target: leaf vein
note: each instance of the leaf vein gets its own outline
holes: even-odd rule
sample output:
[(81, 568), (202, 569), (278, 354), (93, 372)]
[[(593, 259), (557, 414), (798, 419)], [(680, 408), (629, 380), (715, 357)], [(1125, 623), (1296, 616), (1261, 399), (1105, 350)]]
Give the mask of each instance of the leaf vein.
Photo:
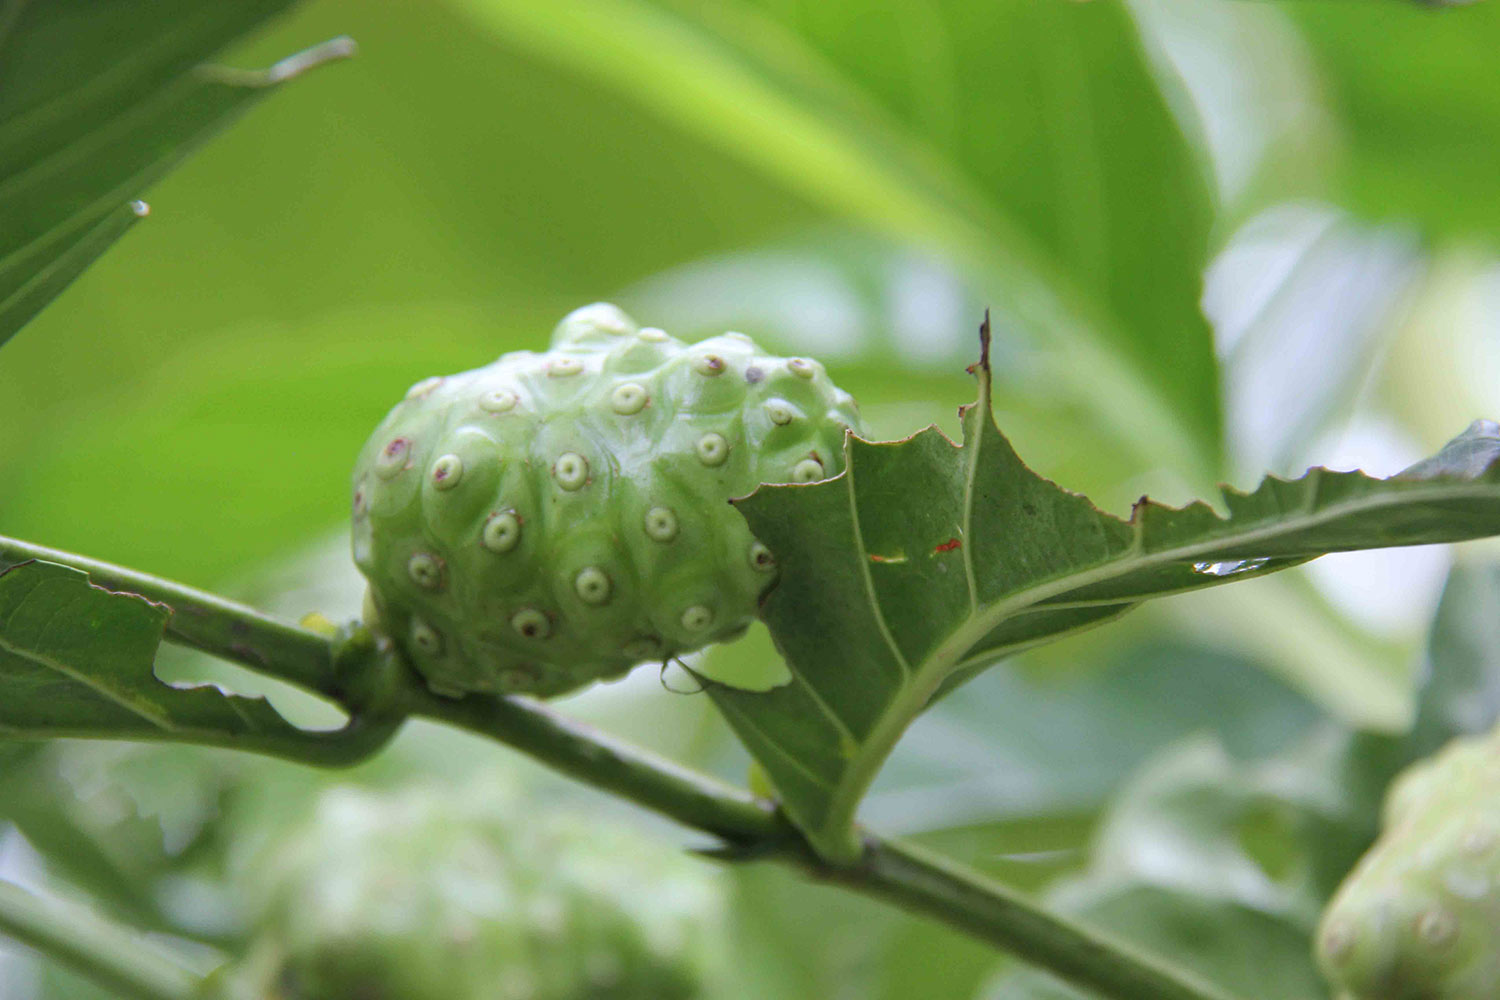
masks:
[(855, 466), (853, 449), (846, 443), (845, 489), (855, 544), (855, 559), (880, 634), (902, 672), (903, 684), (909, 682), (912, 672), (908, 661), (896, 642), (890, 628), (874, 584), (869, 551), (864, 540), (863, 529), (855, 493)]

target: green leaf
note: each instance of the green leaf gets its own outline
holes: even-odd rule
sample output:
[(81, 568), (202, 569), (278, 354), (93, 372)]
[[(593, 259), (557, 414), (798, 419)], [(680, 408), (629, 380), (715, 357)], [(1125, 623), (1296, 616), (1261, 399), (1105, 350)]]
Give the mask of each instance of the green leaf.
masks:
[(171, 610), (135, 595), (112, 592), (91, 584), (86, 573), (53, 563), (30, 561), (0, 574), (0, 740), (72, 737), (179, 741), (221, 746), (295, 758), (313, 758), (333, 734), (306, 732), (289, 725), (264, 699), (231, 695), (213, 686), (171, 686), (158, 681), (152, 669)]
[(0, 10), (0, 344), (4, 343), (148, 211), (137, 196), (196, 146), (281, 83), (322, 62), (351, 53), (348, 40), (337, 40), (289, 58), (260, 73), (200, 65), (204, 60), (285, 10), (292, 0), (254, 0), (230, 4), (206, 4), (189, 0), (135, 0), (103, 6), (86, 0), (55, 0), (45, 3), (13, 3)]
[(855, 852), (854, 813), (876, 773), (909, 724), (934, 698), (1000, 658), (1116, 618), (1144, 600), (1263, 575), (1334, 551), (1456, 541), (1500, 532), (1500, 426), (1479, 421), (1435, 457), (1389, 480), (1316, 468), (1297, 481), (1268, 477), (1252, 492), (1223, 491), (1224, 516), (1200, 501), (1177, 510), (1141, 499), (1127, 522), (1107, 514), (1027, 469), (993, 423), (987, 358), (978, 366), (979, 402), (964, 411), (964, 444), (957, 447), (932, 428), (901, 442), (878, 444), (850, 438), (845, 474), (821, 484), (764, 487), (739, 504), (753, 531), (775, 552), (783, 574), (762, 611), (794, 680), (770, 692), (757, 693), (706, 683), (717, 704), (775, 784), (789, 813), (823, 852), (846, 859)]
[(640, 0), (572, 0), (541, 6), (521, 0), (451, 0), (455, 8), (511, 43), (600, 82), (659, 116), (739, 157), (827, 212), (908, 243), (939, 249), (983, 286), (1013, 331), (1043, 348), (1056, 390), (1081, 403), (1135, 455), (1193, 476), (1218, 465), (1217, 377), (1209, 332), (1198, 306), (1213, 214), (1206, 164), (1186, 139), (1156, 84), (1132, 17), (1121, 3), (1043, 4), (1021, 2), (950, 4), (877, 19), (853, 2), (697, 4)]

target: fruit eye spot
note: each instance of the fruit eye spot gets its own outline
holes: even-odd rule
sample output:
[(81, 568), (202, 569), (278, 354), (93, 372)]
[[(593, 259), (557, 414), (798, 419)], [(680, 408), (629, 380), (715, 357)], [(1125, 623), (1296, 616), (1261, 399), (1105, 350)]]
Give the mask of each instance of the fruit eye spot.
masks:
[(528, 690), (534, 686), (537, 679), (533, 669), (525, 667), (517, 667), (502, 671), (498, 677), (498, 685), (501, 691), (507, 693), (516, 693)]
[(716, 355), (709, 354), (699, 356), (693, 360), (693, 369), (698, 374), (711, 377), (721, 375), (726, 369), (727, 365), (723, 358)]
[(1466, 853), (1473, 855), (1482, 855), (1487, 853), (1496, 846), (1497, 840), (1496, 830), (1486, 826), (1481, 826), (1470, 830), (1462, 837), (1461, 846)]
[(712, 467), (722, 465), (728, 457), (729, 447), (727, 440), (722, 435), (715, 432), (711, 432), (702, 436), (695, 445), (695, 451), (702, 464)]
[(824, 475), (824, 469), (822, 463), (816, 458), (808, 458), (798, 462), (792, 469), (792, 481), (796, 483), (807, 483), (822, 479)]
[(785, 426), (791, 424), (798, 414), (794, 407), (786, 400), (777, 398), (768, 401), (764, 406), (765, 411), (772, 422), (779, 426)]
[(406, 460), (410, 449), (410, 440), (404, 437), (396, 437), (384, 446), (375, 463), (375, 470), (380, 477), (387, 479), (392, 478), (404, 469)]
[(352, 512), (354, 517), (358, 518), (364, 516), (368, 510), (368, 495), (363, 484), (355, 490), (352, 502)]
[(445, 454), (437, 459), (434, 463), (431, 472), (431, 478), (435, 487), (440, 490), (449, 490), (457, 486), (462, 478), (464, 467), (461, 459), (456, 454)]
[(805, 379), (810, 379), (814, 377), (816, 370), (812, 362), (802, 358), (793, 358), (787, 361), (787, 367), (793, 374)]
[(524, 608), (516, 613), (511, 620), (512, 627), (522, 636), (529, 639), (547, 639), (551, 633), (551, 623), (546, 614), (536, 608)]
[(709, 627), (712, 623), (714, 615), (712, 610), (702, 605), (694, 605), (684, 610), (681, 615), (680, 620), (684, 629), (693, 632), (701, 631)]
[(443, 648), (443, 640), (439, 633), (426, 623), (419, 620), (414, 620), (411, 631), (411, 641), (416, 650), (426, 655), (433, 656), (440, 654)]
[(438, 376), (434, 376), (422, 380), (410, 387), (405, 398), (412, 399), (422, 396), (427, 395), (443, 383), (444, 379)]
[(664, 543), (672, 541), (678, 534), (679, 526), (677, 518), (673, 510), (669, 508), (657, 506), (652, 508), (646, 513), (644, 521), (645, 531), (650, 538), (658, 542)]
[(1322, 942), (1323, 952), (1336, 963), (1342, 963), (1352, 954), (1354, 945), (1354, 932), (1346, 922), (1340, 920), (1330, 924), (1325, 933)]
[(574, 581), (575, 591), (580, 599), (591, 605), (602, 605), (609, 600), (612, 588), (610, 579), (604, 571), (597, 567), (587, 567), (578, 572)]
[(617, 307), (606, 303), (599, 303), (574, 310), (562, 320), (561, 326), (584, 332), (592, 331), (614, 336), (623, 336), (629, 333), (633, 324), (627, 315)]
[(511, 411), (517, 405), (519, 398), (515, 392), (508, 390), (495, 390), (486, 393), (480, 397), (479, 404), (481, 408), (488, 412), (497, 414)]
[(508, 552), (518, 544), (521, 532), (520, 519), (512, 512), (507, 511), (493, 514), (487, 519), (481, 534), (481, 539), (483, 546), (493, 552), (500, 553)]
[(583, 371), (583, 365), (580, 360), (570, 357), (564, 357), (553, 360), (548, 364), (547, 373), (549, 377), (566, 377), (576, 375)]
[(575, 491), (586, 484), (588, 476), (588, 463), (584, 457), (576, 453), (569, 452), (561, 455), (554, 466), (554, 476), (559, 486), (568, 491)]
[(1457, 920), (1445, 910), (1436, 906), (1426, 910), (1418, 917), (1416, 928), (1419, 937), (1430, 946), (1440, 948), (1450, 944), (1458, 933)]
[(424, 589), (431, 590), (438, 590), (442, 584), (443, 568), (441, 560), (429, 553), (417, 553), (410, 558), (407, 565), (408, 573), (413, 582)]
[(749, 551), (749, 563), (756, 571), (769, 572), (775, 568), (775, 559), (768, 547), (757, 540), (752, 542)]
[(636, 383), (624, 383), (615, 388), (611, 396), (611, 407), (614, 412), (621, 415), (630, 415), (639, 412), (646, 404), (648, 395), (644, 387)]

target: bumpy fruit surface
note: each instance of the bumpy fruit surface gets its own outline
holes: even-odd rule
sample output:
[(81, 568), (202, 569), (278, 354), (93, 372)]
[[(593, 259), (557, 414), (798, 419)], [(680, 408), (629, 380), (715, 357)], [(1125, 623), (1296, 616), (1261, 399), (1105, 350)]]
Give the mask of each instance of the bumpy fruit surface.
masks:
[(547, 353), (515, 352), (475, 371), (421, 381), (369, 438), (354, 473), (354, 557), (367, 579), (380, 627), (395, 639), (434, 690), (446, 694), (484, 691), (551, 696), (736, 635), (749, 624), (775, 575), (775, 560), (727, 501), (765, 484), (827, 479), (842, 470), (844, 433), (859, 426), (853, 398), (833, 385), (817, 361), (769, 356), (742, 334), (729, 333), (689, 346), (654, 328), (641, 328), (616, 307), (600, 304), (577, 310), (558, 325)]
[(702, 1000), (723, 994), (725, 927), (724, 893), (712, 868), (608, 824), (538, 805), (504, 786), (414, 790), (397, 794), (339, 789), (326, 793), (312, 819), (269, 848), (257, 875), (264, 914), (246, 960), (234, 973), (227, 997), (274, 1000)]
[(1325, 913), (1317, 937), (1318, 960), (1341, 1000), (1491, 1000), (1500, 995), (1500, 732), (1485, 737), (1456, 740), (1441, 752), (1409, 769), (1394, 783), (1386, 801), (1382, 834), (1339, 889)]

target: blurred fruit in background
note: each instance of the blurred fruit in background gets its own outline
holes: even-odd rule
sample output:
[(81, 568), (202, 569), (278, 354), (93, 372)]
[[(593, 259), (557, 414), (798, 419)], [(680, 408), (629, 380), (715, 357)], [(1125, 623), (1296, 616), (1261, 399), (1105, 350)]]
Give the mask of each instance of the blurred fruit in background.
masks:
[(320, 795), (311, 822), (290, 829), (237, 867), (258, 907), (257, 929), (242, 967), (221, 973), (233, 992), (298, 1000), (356, 1000), (385, 996), (414, 1000), (571, 1000), (578, 997), (690, 1000), (722, 995), (726, 948), (722, 880), (708, 863), (672, 854), (647, 838), (593, 822), (584, 815), (542, 808), (494, 777), (445, 788), (435, 783), (390, 793), (332, 789)]

